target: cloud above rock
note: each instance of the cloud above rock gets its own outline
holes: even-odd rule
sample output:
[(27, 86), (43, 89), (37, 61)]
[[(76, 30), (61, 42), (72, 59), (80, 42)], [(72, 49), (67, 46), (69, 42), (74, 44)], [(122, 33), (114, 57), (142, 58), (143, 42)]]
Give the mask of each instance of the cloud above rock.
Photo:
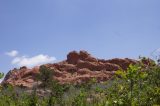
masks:
[(14, 57), (12, 61), (11, 60), (11, 64), (21, 67), (22, 66), (32, 67), (48, 63), (51, 63), (55, 61), (57, 59), (55, 57), (42, 54), (39, 54), (31, 57), (27, 56), (18, 56), (18, 51), (14, 50), (15, 51), (9, 52), (7, 54), (8, 56), (13, 57)]
[(32, 57), (27, 57), (23, 56), (21, 57), (17, 57), (12, 60), (12, 64), (17, 64), (15, 65), (22, 66), (33, 67), (34, 66), (43, 64), (52, 62), (56, 60), (56, 58), (55, 57), (51, 57), (47, 55), (39, 54), (41, 55), (37, 55)]

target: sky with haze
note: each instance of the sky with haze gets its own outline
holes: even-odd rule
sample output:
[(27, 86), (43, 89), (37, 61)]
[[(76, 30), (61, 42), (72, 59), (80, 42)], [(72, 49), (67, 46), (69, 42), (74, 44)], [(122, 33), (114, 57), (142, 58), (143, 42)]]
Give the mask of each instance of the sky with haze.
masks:
[(128, 57), (129, 58), (138, 58), (139, 55), (144, 56), (148, 56), (150, 57), (153, 51), (158, 50), (160, 51), (160, 31), (160, 0), (0, 0), (0, 72), (7, 73), (11, 69), (15, 67), (19, 67), (25, 65), (32, 67), (36, 65), (51, 62), (55, 62), (60, 61), (66, 59), (67, 53), (73, 50), (86, 50), (94, 56), (100, 58), (108, 59), (117, 57), (122, 58)]

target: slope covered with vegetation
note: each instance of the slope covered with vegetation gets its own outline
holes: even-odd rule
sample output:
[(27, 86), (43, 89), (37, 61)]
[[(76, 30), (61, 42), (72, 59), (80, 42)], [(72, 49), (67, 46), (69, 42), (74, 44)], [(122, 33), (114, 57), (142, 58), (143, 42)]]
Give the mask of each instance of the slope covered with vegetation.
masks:
[[(156, 64), (152, 61), (148, 61), (148, 63), (144, 65), (144, 60), (143, 58), (140, 62), (134, 65), (130, 64), (126, 71), (121, 69), (117, 71), (111, 79), (105, 82), (101, 83), (97, 82), (97, 80), (93, 78), (90, 81), (79, 84), (59, 84), (56, 80), (52, 80), (52, 74), (54, 74), (54, 70), (49, 69), (45, 66), (41, 66), (40, 68), (40, 72), (41, 73), (37, 74), (37, 84), (33, 89), (29, 91), (21, 87), (12, 87), (14, 86), (8, 84), (1, 86), (0, 91), (0, 106), (147, 106), (156, 106), (160, 105), (160, 66)], [(0, 74), (1, 79), (3, 75), (4, 74)], [(40, 91), (41, 88), (41, 93)]]

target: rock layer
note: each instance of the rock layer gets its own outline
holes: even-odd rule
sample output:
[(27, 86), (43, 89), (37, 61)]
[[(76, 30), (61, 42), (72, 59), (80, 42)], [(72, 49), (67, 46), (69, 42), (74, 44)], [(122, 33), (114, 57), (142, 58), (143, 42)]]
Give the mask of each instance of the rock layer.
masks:
[[(67, 59), (64, 61), (58, 63), (50, 64), (46, 64), (44, 65), (54, 70), (54, 74), (53, 79), (57, 80), (58, 82), (62, 84), (66, 83), (75, 84), (85, 82), (93, 78), (97, 79), (98, 82), (106, 81), (110, 79), (114, 74), (115, 71), (119, 69), (121, 69), (126, 70), (129, 65), (130, 64), (134, 64), (138, 61), (136, 61), (132, 59), (124, 58), (126, 59), (121, 59), (117, 58), (109, 60), (99, 59), (93, 57), (88, 53), (85, 51), (80, 51), (79, 53), (75, 51), (71, 51), (67, 56)], [(8, 83), (14, 86), (21, 86), (29, 88), (32, 88), (37, 82), (35, 77), (39, 72), (39, 67), (37, 66), (31, 69), (28, 68), (24, 66), (19, 69), (14, 69), (8, 72), (4, 79), (3, 84)]]

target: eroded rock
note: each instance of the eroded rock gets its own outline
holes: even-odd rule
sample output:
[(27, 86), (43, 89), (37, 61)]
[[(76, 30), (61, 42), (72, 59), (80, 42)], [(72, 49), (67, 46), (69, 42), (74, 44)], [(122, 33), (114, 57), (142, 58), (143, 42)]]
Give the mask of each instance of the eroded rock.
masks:
[[(75, 52), (77, 51), (71, 51), (67, 56), (67, 60), (64, 60), (64, 61), (52, 64), (45, 64), (46, 67), (50, 68), (54, 71), (53, 78), (55, 80), (60, 81), (58, 82), (62, 84), (67, 83), (73, 84), (76, 83), (82, 83), (87, 81), (93, 78), (97, 79), (98, 82), (105, 81), (111, 78), (118, 69), (122, 69), (126, 70), (129, 65), (131, 64), (135, 64), (137, 61), (130, 59), (127, 58), (123, 59), (116, 58), (111, 60), (99, 59), (95, 58), (85, 51)], [(14, 86), (21, 86), (29, 88), (31, 88), (37, 84), (36, 77), (37, 74), (39, 74), (39, 67), (34, 67), (31, 69), (28, 68), (24, 66), (19, 69), (16, 69), (16, 68), (8, 72), (4, 79), (2, 83), (8, 83)]]

